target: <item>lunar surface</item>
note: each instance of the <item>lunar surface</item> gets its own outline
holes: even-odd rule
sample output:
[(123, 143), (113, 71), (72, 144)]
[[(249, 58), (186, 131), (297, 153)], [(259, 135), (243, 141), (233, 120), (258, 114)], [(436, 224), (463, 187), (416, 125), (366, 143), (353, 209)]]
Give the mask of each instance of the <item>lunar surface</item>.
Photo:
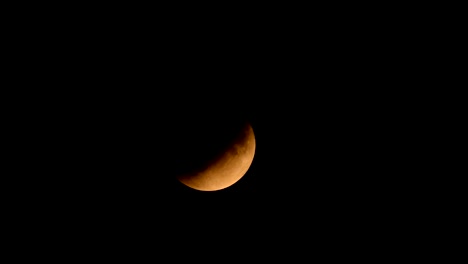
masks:
[(236, 135), (222, 151), (209, 160), (206, 165), (195, 171), (187, 173), (177, 176), (177, 179), (182, 183), (191, 188), (202, 191), (214, 191), (226, 188), (232, 185), (241, 179), (246, 173), (250, 167), (254, 157), (256, 144), (252, 125), (245, 123)]

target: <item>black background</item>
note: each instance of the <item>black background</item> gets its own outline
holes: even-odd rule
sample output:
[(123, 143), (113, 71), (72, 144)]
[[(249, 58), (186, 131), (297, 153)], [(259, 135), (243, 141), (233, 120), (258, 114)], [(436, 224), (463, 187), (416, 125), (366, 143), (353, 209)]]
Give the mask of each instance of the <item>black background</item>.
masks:
[[(392, 168), (387, 159), (389, 154), (381, 155), (391, 140), (375, 120), (385, 118), (370, 105), (362, 102), (354, 92), (330, 87), (328, 77), (318, 76), (313, 69), (307, 76), (297, 77), (296, 67), (267, 67), (247, 77), (232, 73), (236, 68), (248, 67), (247, 63), (236, 63), (221, 70), (217, 69), (206, 73), (179, 71), (169, 78), (163, 78), (156, 74), (140, 78), (126, 72), (124, 77), (143, 84), (143, 88), (122, 85), (120, 80), (104, 80), (110, 85), (96, 85), (96, 77), (85, 80), (89, 88), (65, 92), (66, 97), (54, 95), (44, 106), (51, 110), (37, 112), (31, 127), (35, 132), (36, 176), (26, 184), (34, 191), (36, 199), (31, 202), (39, 207), (41, 213), (60, 215), (69, 221), (83, 223), (93, 229), (98, 227), (111, 232), (120, 225), (147, 231), (150, 227), (162, 231), (169, 228), (172, 234), (188, 239), (204, 236), (223, 238), (223, 231), (238, 239), (252, 232), (260, 232), (262, 241), (274, 233), (289, 235), (299, 232), (313, 232), (317, 235), (327, 237), (330, 232), (355, 232), (364, 226), (378, 224), (399, 196), (391, 193), (398, 178), (392, 178)], [(239, 118), (250, 120), (256, 137), (256, 152), (251, 168), (241, 180), (229, 188), (214, 192), (201, 192), (188, 188), (177, 181), (174, 176), (180, 171), (180, 153), (196, 155), (204, 147), (210, 147), (211, 130), (235, 121)], [(195, 75), (177, 85), (171, 85), (173, 78), (186, 78)], [(200, 137), (206, 143), (200, 144)]]
[[(17, 112), (22, 112), (19, 152), (33, 162), (19, 166), (22, 184), (15, 199), (24, 201), (31, 217), (67, 229), (107, 238), (142, 237), (141, 241), (157, 240), (171, 248), (197, 248), (202, 238), (208, 238), (212, 245), (222, 251), (225, 242), (243, 241), (259, 253), (257, 242), (267, 247), (298, 241), (297, 237), (305, 236), (325, 248), (334, 243), (352, 244), (360, 236), (372, 241), (374, 233), (396, 231), (403, 218), (391, 213), (396, 210), (413, 210), (411, 205), (401, 206), (412, 185), (397, 163), (410, 162), (401, 156), (401, 135), (408, 131), (394, 125), (396, 109), (392, 100), (396, 79), (392, 77), (396, 68), (388, 57), (399, 55), (397, 49), (384, 47), (378, 36), (372, 35), (372, 45), (345, 23), (334, 26), (329, 21), (308, 27), (261, 23), (236, 31), (223, 27), (204, 32), (202, 26), (191, 28), (191, 23), (183, 24), (180, 30), (157, 29), (144, 27), (98, 27), (94, 24), (79, 34), (73, 24), (61, 24), (59, 29), (48, 31), (46, 26), (31, 31), (40, 33), (29, 37), (35, 44), (32, 51), (25, 40), (20, 66), (30, 68), (32, 74), (18, 78), (19, 83), (43, 88), (24, 92), (20, 96), (24, 108), (18, 107)], [(241, 180), (229, 188), (214, 192), (199, 192), (186, 187), (176, 180), (180, 153), (196, 153), (200, 137), (209, 142), (211, 130), (238, 118), (248, 120), (252, 125), (256, 138), (256, 152), (251, 168)]]

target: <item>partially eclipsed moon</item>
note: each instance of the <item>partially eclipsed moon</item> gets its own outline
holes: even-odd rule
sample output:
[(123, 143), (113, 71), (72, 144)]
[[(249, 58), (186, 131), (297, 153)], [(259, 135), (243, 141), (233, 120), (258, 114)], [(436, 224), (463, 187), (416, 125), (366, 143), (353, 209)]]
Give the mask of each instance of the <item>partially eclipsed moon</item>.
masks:
[(198, 171), (184, 174), (177, 177), (180, 182), (191, 188), (202, 191), (214, 191), (226, 188), (232, 185), (242, 178), (248, 170), (252, 163), (256, 146), (254, 133), (251, 125), (246, 123), (235, 139), (231, 142), (227, 148), (213, 159), (208, 165)]

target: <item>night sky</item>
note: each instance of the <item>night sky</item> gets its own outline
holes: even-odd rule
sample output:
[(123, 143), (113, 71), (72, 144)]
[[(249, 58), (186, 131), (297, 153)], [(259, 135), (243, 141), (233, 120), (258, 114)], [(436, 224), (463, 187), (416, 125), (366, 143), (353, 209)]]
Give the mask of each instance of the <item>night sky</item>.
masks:
[[(384, 88), (388, 83), (373, 66), (371, 58), (366, 62), (354, 52), (341, 48), (338, 41), (320, 37), (312, 50), (300, 39), (287, 46), (275, 41), (276, 31), (271, 30), (272, 40), (253, 34), (264, 41), (228, 41), (229, 37), (204, 48), (193, 45), (190, 49), (166, 43), (156, 50), (149, 43), (135, 39), (134, 43), (143, 43), (141, 47), (132, 46), (116, 57), (117, 47), (80, 45), (79, 54), (70, 52), (72, 48), (61, 46), (62, 55), (47, 70), (49, 75), (37, 73), (33, 81), (60, 88), (30, 92), (23, 97), (37, 105), (36, 110), (27, 112), (27, 129), (23, 130), (25, 143), (32, 151), (26, 153), (36, 161), (30, 167), (38, 177), (31, 177), (20, 187), (34, 199), (27, 200), (31, 208), (40, 208), (40, 214), (59, 216), (81, 230), (105, 230), (114, 236), (124, 236), (134, 232), (161, 239), (175, 247), (195, 247), (199, 237), (213, 237), (212, 244), (246, 239), (256, 251), (256, 241), (274, 245), (281, 235), (283, 244), (302, 234), (324, 246), (336, 237), (349, 240), (357, 236), (361, 229), (371, 230), (373, 226), (393, 218), (389, 213), (408, 189), (402, 185), (404, 173), (393, 166), (400, 159), (394, 150), (400, 143), (398, 136), (405, 132), (392, 126), (390, 102)], [(213, 192), (195, 191), (178, 182), (175, 177), (181, 171), (197, 162), (197, 153), (216, 149), (217, 132), (245, 119), (251, 123), (256, 137), (256, 151), (251, 167), (242, 179), (229, 188)]]
[[(41, 121), (35, 125), (37, 139), (49, 138), (36, 143), (49, 151), (40, 154), (47, 162), (38, 162), (38, 170), (51, 172), (46, 176), (34, 179), (30, 187), (35, 189), (35, 183), (46, 187), (45, 196), (54, 201), (50, 208), (60, 207), (69, 210), (80, 210), (85, 215), (97, 213), (105, 217), (120, 215), (148, 221), (155, 218), (173, 223), (188, 218), (195, 219), (227, 214), (242, 219), (255, 216), (262, 221), (278, 221), (279, 215), (288, 215), (294, 219), (309, 219), (306, 215), (315, 215), (319, 222), (335, 221), (344, 215), (358, 212), (367, 214), (389, 200), (381, 194), (388, 192), (389, 166), (380, 166), (383, 162), (376, 149), (384, 146), (389, 139), (380, 137), (382, 128), (371, 125), (379, 115), (370, 112), (353, 92), (329, 88), (327, 77), (316, 77), (313, 88), (295, 89), (291, 85), (297, 82), (295, 71), (262, 72), (255, 78), (224, 76), (218, 82), (206, 77), (185, 82), (188, 87), (196, 82), (199, 88), (179, 88), (145, 90), (110, 89), (67, 92), (64, 100), (51, 106), (48, 112), (35, 113)], [(248, 120), (252, 125), (256, 138), (256, 152), (251, 167), (241, 180), (229, 188), (214, 192), (202, 192), (190, 189), (176, 180), (175, 175), (185, 166), (197, 158), (197, 152), (216, 147), (209, 139), (216, 139), (215, 131), (240, 120)], [(224, 89), (220, 85), (223, 79), (225, 83)]]
[[(131, 124), (126, 126), (118, 120), (112, 126), (118, 124), (121, 130), (117, 132), (118, 137), (110, 143), (118, 142), (108, 161), (113, 167), (101, 176), (114, 182), (113, 178), (119, 180), (115, 183), (118, 190), (108, 190), (118, 197), (151, 206), (152, 202), (175, 208), (179, 205), (189, 211), (199, 209), (220, 208), (219, 203), (223, 201), (234, 206), (246, 206), (242, 210), (256, 210), (259, 202), (266, 208), (286, 209), (291, 204), (309, 207), (322, 208), (329, 204), (337, 206), (361, 199), (365, 174), (374, 165), (362, 165), (360, 140), (364, 131), (354, 132), (359, 121), (354, 118), (348, 121), (346, 110), (335, 101), (336, 97), (328, 98), (329, 94), (314, 93), (296, 94), (264, 92), (259, 96), (251, 93), (255, 90), (230, 88), (227, 92), (216, 95), (197, 91), (178, 94), (174, 98), (160, 99), (171, 103), (155, 107), (150, 105), (140, 117), (136, 111), (125, 120)], [(196, 163), (200, 153), (216, 148), (217, 132), (240, 120), (248, 120), (252, 125), (256, 138), (256, 151), (253, 162), (249, 170), (241, 180), (229, 188), (214, 192), (202, 192), (190, 189), (176, 180), (175, 175), (191, 163)]]

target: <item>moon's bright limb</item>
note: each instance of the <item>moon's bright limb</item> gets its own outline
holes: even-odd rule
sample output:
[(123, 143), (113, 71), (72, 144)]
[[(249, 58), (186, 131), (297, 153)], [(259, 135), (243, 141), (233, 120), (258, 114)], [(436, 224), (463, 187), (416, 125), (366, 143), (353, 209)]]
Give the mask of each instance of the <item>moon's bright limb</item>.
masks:
[(256, 144), (253, 129), (247, 122), (236, 139), (224, 152), (219, 155), (205, 168), (199, 171), (197, 171), (178, 176), (177, 179), (182, 183), (191, 188), (202, 191), (214, 191), (226, 188), (232, 185), (242, 178), (251, 166), (254, 157)]

